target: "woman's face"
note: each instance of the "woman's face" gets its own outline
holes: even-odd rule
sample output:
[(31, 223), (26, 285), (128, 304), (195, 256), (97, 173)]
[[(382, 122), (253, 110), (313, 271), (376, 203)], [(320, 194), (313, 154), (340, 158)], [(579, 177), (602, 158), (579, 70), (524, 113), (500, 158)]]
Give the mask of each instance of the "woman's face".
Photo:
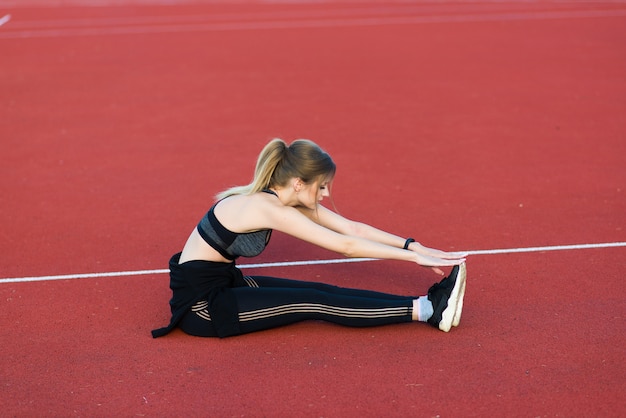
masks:
[(309, 184), (305, 184), (302, 188), (298, 196), (299, 196), (300, 204), (310, 209), (315, 209), (320, 202), (326, 197), (330, 196), (329, 190), (329, 186), (332, 179), (326, 179), (318, 181)]

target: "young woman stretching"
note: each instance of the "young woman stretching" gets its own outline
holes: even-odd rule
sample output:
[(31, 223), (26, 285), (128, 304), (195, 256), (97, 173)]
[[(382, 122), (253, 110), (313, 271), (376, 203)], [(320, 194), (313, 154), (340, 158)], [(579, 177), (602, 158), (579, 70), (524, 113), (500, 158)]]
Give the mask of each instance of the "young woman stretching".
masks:
[[(329, 196), (329, 185), (333, 179), (336, 167), (330, 156), (310, 140), (296, 140), (290, 146), (278, 138), (265, 146), (258, 159), (253, 182), (246, 186), (232, 188), (218, 195), (218, 199), (192, 232), (182, 252), (173, 256), (169, 262), (171, 287), (173, 294), (170, 304), (172, 316), (169, 326), (151, 332), (155, 338), (165, 335), (177, 326), (190, 335), (225, 337), (267, 329), (306, 320), (323, 320), (348, 326), (363, 327), (414, 321), (427, 322), (445, 332), (460, 322), (465, 288), (465, 254), (445, 252), (424, 247), (411, 238), (405, 239), (364, 224), (346, 219), (321, 205), (322, 198)], [(238, 256), (251, 257), (260, 254), (268, 243), (273, 229), (349, 257), (366, 257), (410, 261), (423, 266), (429, 266), (441, 276), (445, 273), (437, 267), (454, 266), (450, 275), (432, 286), (425, 296), (401, 296), (365, 290), (349, 289), (318, 283), (257, 276), (244, 276), (234, 263)]]

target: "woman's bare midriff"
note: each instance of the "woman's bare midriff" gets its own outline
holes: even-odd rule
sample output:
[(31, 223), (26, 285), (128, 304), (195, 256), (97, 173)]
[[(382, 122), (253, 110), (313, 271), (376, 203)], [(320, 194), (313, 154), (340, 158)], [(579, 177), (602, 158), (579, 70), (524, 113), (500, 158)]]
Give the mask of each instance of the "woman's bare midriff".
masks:
[(205, 242), (196, 229), (194, 229), (190, 235), (183, 249), (179, 263), (181, 264), (188, 261), (197, 260), (228, 263), (233, 261), (225, 258), (218, 252)]

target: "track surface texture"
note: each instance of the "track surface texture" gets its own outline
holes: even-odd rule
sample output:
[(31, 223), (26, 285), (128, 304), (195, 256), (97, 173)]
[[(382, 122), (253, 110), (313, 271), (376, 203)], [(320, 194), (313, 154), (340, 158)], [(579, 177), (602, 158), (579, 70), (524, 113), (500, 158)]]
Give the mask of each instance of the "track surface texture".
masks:
[[(626, 2), (509, 1), (495, 2), (338, 2), (0, 0), (0, 220), (0, 325), (0, 407), (5, 417), (193, 416), (296, 417), (626, 416), (626, 283), (624, 279), (626, 227)], [(178, 330), (155, 341), (149, 332), (169, 321), (167, 264), (221, 189), (249, 181), (259, 149), (272, 137), (313, 139), (331, 153), (339, 167), (333, 190), (335, 206), (344, 215), (445, 250), (473, 250), (468, 260), (468, 281), (462, 324), (446, 334), (420, 323), (357, 330), (314, 321), (223, 340), (190, 337)], [(247, 274), (264, 274), (407, 294), (424, 293), (437, 278), (430, 270), (405, 263), (382, 261), (325, 264), (339, 256), (276, 233), (267, 251), (256, 259), (240, 261)], [(489, 250), (602, 243), (615, 246), (515, 252)]]

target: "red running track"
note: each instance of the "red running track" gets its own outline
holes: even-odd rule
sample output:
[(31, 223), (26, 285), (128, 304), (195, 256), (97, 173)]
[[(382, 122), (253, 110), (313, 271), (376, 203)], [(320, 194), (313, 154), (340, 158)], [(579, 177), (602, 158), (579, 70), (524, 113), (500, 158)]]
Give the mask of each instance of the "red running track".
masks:
[[(220, 189), (249, 180), (256, 155), (267, 139), (306, 137), (317, 141), (333, 155), (340, 168), (334, 189), (336, 205), (343, 214), (449, 251), (625, 242), (626, 60), (626, 5), (622, 3), (517, 2), (285, 3), (200, 1), (170, 5), (138, 0), (101, 2), (24, 0), (0, 2), (0, 88), (1, 194), (0, 323), (3, 329), (0, 369), (0, 405), (5, 416), (591, 416), (623, 416), (626, 412), (624, 247), (471, 256), (463, 324), (447, 334), (416, 324), (356, 330), (314, 322), (224, 340), (191, 338), (178, 331), (153, 341), (149, 331), (168, 322), (168, 276), (160, 273)], [(252, 268), (250, 274), (268, 274), (409, 294), (425, 291), (436, 278), (427, 270), (396, 262), (378, 261), (345, 264)], [(277, 234), (267, 252), (249, 263), (334, 259), (338, 256)], [(45, 276), (144, 270), (151, 274), (42, 281)]]

